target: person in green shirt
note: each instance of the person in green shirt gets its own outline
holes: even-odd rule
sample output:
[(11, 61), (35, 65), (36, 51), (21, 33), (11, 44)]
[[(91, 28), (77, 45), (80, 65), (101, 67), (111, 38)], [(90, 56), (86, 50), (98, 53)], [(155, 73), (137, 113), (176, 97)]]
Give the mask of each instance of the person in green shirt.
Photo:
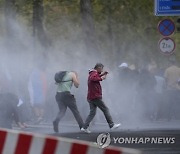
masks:
[(82, 128), (84, 124), (77, 107), (76, 102), (74, 95), (71, 94), (71, 89), (73, 85), (73, 83), (76, 88), (80, 87), (79, 86), (79, 82), (78, 75), (76, 72), (69, 72), (67, 71), (62, 80), (63, 81), (59, 83), (55, 83), (57, 84), (56, 103), (57, 102), (59, 108), (59, 112), (56, 117), (54, 121), (53, 122), (53, 126), (54, 130), (56, 133), (59, 132), (58, 125), (63, 116), (64, 116), (67, 109), (67, 107), (71, 110), (78, 124), (80, 129)]

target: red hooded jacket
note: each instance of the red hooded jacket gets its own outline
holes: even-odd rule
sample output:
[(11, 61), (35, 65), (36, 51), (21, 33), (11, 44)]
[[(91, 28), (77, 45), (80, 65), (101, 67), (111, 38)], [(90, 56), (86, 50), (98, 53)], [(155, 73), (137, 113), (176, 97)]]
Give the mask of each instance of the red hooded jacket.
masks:
[(91, 70), (89, 73), (88, 82), (88, 91), (87, 100), (91, 100), (99, 98), (102, 98), (102, 90), (101, 86), (100, 81), (102, 81), (102, 79), (99, 73), (95, 70)]

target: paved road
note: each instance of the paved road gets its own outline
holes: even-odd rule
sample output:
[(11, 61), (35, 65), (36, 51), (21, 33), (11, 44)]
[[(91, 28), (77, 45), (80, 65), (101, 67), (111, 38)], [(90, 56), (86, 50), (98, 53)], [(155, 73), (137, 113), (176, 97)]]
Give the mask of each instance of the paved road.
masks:
[[(145, 144), (133, 144), (123, 143), (122, 144), (123, 140), (119, 141), (121, 142), (120, 144), (118, 143), (111, 142), (112, 145), (116, 146), (132, 148), (138, 149), (142, 150), (145, 154), (180, 154), (180, 131), (178, 130), (144, 130), (140, 131), (122, 131), (110, 132), (111, 138), (111, 139), (115, 137), (128, 138), (151, 138), (160, 137), (158, 138), (169, 137), (171, 138), (175, 137), (175, 143), (173, 144), (153, 144), (149, 143)], [(54, 134), (52, 135), (58, 136), (65, 137), (82, 140), (94, 142), (96, 142), (97, 137), (101, 132), (97, 132), (89, 134), (80, 133), (75, 132), (73, 133), (66, 133)]]
[[(133, 148), (142, 150), (144, 154), (180, 154), (180, 128), (178, 125), (180, 124), (175, 121), (173, 123), (167, 122), (169, 123), (158, 124), (160, 123), (150, 124), (144, 124), (144, 126), (140, 128), (138, 127), (131, 127), (123, 126), (120, 128), (114, 131), (110, 131), (107, 126), (106, 124), (97, 124), (91, 128), (92, 132), (91, 134), (86, 134), (81, 132), (76, 124), (72, 124), (67, 123), (65, 124), (61, 124), (59, 128), (60, 129), (60, 133), (55, 133), (54, 134), (53, 129), (51, 124), (32, 125), (28, 128), (24, 130), (27, 131), (48, 134), (56, 136), (64, 137), (81, 140), (90, 141), (95, 143), (98, 135), (102, 133), (109, 132), (111, 136), (111, 145), (123, 147)], [(159, 138), (161, 142), (157, 143), (150, 143), (150, 142), (141, 144), (143, 143), (141, 141), (138, 145), (138, 143), (130, 144), (132, 143), (123, 143), (122, 144), (123, 140), (120, 140), (121, 143), (114, 143), (114, 138), (118, 137), (122, 139), (123, 138), (135, 138), (139, 139), (152, 138), (156, 139)], [(162, 143), (162, 138), (166, 139), (166, 138), (170, 139), (170, 140), (174, 138), (174, 142), (163, 144)]]

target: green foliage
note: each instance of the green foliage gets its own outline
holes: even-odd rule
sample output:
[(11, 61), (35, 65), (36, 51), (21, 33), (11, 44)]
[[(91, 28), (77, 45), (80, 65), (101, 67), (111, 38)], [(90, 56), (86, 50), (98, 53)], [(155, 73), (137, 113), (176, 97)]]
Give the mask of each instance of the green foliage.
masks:
[[(120, 61), (126, 60), (132, 63), (136, 63), (138, 66), (145, 62), (149, 62), (152, 60), (156, 61), (160, 65), (166, 63), (168, 57), (161, 54), (158, 49), (158, 42), (162, 36), (158, 33), (157, 28), (158, 22), (167, 17), (156, 17), (154, 14), (154, 0), (92, 0), (93, 14), (94, 19), (95, 31), (97, 38), (97, 43), (100, 49), (104, 54), (106, 60), (110, 56), (113, 60), (114, 65)], [(46, 28), (48, 34), (52, 41), (56, 41), (61, 38), (68, 39), (73, 39), (73, 41), (82, 42), (81, 28), (80, 0), (44, 0), (44, 9), (45, 13), (44, 24)], [(16, 0), (16, 4), (18, 17), (23, 18), (26, 24), (31, 28), (32, 26), (32, 0)], [(173, 37), (175, 40), (177, 45), (176, 54), (177, 58), (180, 59), (179, 47), (180, 39), (180, 33), (176, 33)], [(2, 12), (3, 4), (3, 0), (0, 0), (0, 7)], [(169, 17), (176, 22), (177, 17)]]

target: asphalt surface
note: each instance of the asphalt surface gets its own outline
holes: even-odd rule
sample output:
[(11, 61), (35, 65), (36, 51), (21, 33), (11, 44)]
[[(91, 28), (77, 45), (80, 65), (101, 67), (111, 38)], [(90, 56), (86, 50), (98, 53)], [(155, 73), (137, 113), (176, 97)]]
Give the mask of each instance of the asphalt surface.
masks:
[[(54, 134), (52, 125), (49, 123), (44, 123), (37, 125), (29, 125), (29, 127), (23, 130), (26, 131), (40, 133), (56, 136), (64, 137), (81, 140), (88, 141), (95, 143), (96, 143), (98, 135), (102, 133), (110, 133), (111, 139), (111, 145), (122, 147), (132, 148), (141, 150), (144, 154), (180, 154), (180, 121), (174, 121), (172, 122), (161, 122), (150, 124), (145, 124), (140, 126), (142, 127), (136, 127), (138, 126), (133, 127), (129, 125), (123, 126), (123, 125), (119, 128), (115, 130), (111, 131), (107, 126), (107, 124), (94, 124), (91, 128), (92, 133), (91, 134), (87, 134), (80, 131), (77, 125), (78, 124), (68, 123), (61, 123), (59, 127), (59, 133), (55, 133)], [(138, 139), (135, 141), (140, 141), (140, 139), (154, 139), (154, 142), (148, 142), (144, 143), (140, 142), (132, 142), (134, 143), (123, 142), (124, 140), (122, 139), (126, 139), (129, 138), (134, 138)], [(118, 143), (118, 141), (115, 143), (114, 139), (118, 139), (117, 138), (121, 138), (121, 139)], [(167, 139), (171, 142), (167, 142), (163, 143), (162, 140)], [(155, 139), (159, 139), (160, 142), (156, 142), (157, 140)], [(17, 129), (19, 128), (14, 128)]]
[[(111, 142), (111, 145), (122, 147), (133, 148), (138, 149), (142, 151), (146, 154), (180, 154), (180, 131), (176, 130), (144, 130), (140, 131), (120, 131), (110, 132), (111, 138), (115, 137), (128, 138), (149, 138), (153, 137), (153, 138), (157, 137), (161, 138), (165, 137), (175, 137), (175, 143), (173, 144), (153, 144), (149, 143), (143, 144), (133, 143), (135, 144), (121, 143), (117, 143)], [(103, 132), (99, 132), (88, 134), (80, 133), (74, 132), (76, 133), (67, 133), (51, 134), (57, 136), (65, 137), (82, 140), (94, 142), (96, 142), (97, 136)]]

